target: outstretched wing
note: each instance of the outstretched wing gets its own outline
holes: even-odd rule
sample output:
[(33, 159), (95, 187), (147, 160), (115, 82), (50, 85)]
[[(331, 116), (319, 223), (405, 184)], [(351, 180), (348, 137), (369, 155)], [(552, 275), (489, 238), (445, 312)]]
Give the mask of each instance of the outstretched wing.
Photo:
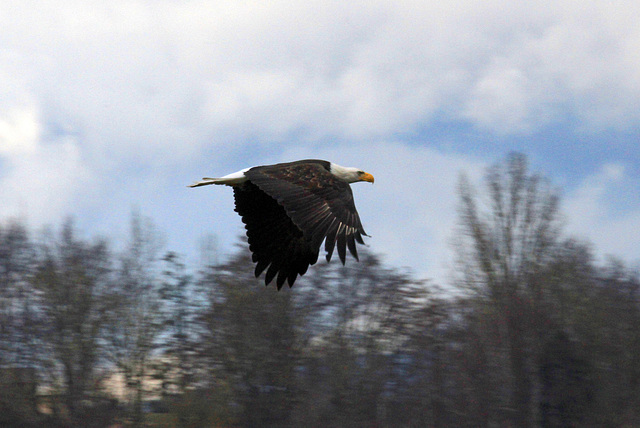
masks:
[(331, 259), (333, 251), (336, 246), (341, 263), (345, 263), (347, 247), (356, 260), (358, 258), (356, 242), (363, 244), (362, 235), (366, 235), (359, 218), (349, 184), (331, 174), (328, 169), (328, 163), (320, 161), (302, 161), (296, 162), (250, 168), (245, 174), (249, 181), (278, 202), (284, 209), (287, 215), (302, 233), (303, 237), (310, 242), (311, 247), (318, 249), (324, 239), (327, 262)]
[(289, 286), (293, 285), (298, 275), (302, 275), (307, 271), (308, 267), (317, 261), (319, 250), (318, 246), (312, 245), (311, 241), (305, 238), (302, 231), (293, 223), (282, 206), (274, 199), (250, 182), (234, 187), (235, 209), (241, 216), (245, 226), (253, 262), (257, 263), (255, 270), (256, 278), (268, 267), (264, 280), (267, 285), (277, 276), (276, 284), (279, 290), (287, 279)]

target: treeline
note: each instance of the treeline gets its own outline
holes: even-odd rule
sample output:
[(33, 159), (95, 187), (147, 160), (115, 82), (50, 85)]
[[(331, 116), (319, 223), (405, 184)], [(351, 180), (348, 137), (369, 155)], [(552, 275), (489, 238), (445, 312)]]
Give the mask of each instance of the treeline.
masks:
[(104, 427), (113, 425), (202, 427), (217, 426), (332, 426), (336, 427), (421, 426), (640, 426), (640, 279), (638, 272), (611, 258), (605, 265), (595, 264), (590, 244), (564, 237), (561, 228), (558, 193), (546, 180), (530, 172), (523, 155), (514, 154), (488, 172), (484, 188), (476, 189), (461, 179), (456, 274), (452, 285), (444, 288), (382, 263), (378, 256), (364, 250), (360, 263), (319, 263), (291, 289), (276, 290), (253, 278), (253, 267), (244, 243), (222, 263), (212, 250), (203, 249), (200, 266), (187, 266), (180, 256), (163, 248), (159, 233), (148, 218), (133, 214), (128, 241), (117, 246), (109, 238), (84, 238), (70, 219), (54, 231), (34, 234), (19, 220), (0, 224), (0, 426)]

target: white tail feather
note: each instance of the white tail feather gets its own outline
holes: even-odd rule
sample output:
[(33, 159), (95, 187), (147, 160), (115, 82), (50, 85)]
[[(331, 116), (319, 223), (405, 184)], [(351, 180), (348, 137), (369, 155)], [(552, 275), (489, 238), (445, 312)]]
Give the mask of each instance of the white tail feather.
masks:
[(219, 179), (215, 178), (204, 178), (200, 181), (198, 181), (188, 186), (191, 187), (196, 187), (214, 184), (223, 184), (218, 182)]
[(214, 184), (225, 185), (233, 185), (240, 184), (246, 181), (246, 178), (244, 174), (249, 168), (218, 178), (210, 178), (206, 177), (199, 181), (198, 181), (188, 187), (196, 187)]

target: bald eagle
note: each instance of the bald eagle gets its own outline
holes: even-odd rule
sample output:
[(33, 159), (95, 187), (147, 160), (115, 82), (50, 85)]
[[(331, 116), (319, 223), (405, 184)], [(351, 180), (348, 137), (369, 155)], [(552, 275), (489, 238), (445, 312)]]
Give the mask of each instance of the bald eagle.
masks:
[(360, 220), (349, 183), (361, 181), (374, 182), (374, 176), (357, 168), (345, 167), (323, 160), (310, 159), (278, 164), (252, 167), (218, 178), (204, 178), (189, 187), (196, 187), (213, 184), (232, 186), (234, 191), (235, 210), (241, 217), (245, 227), (253, 262), (257, 264), (254, 271), (257, 278), (266, 269), (265, 282), (267, 286), (277, 276), (276, 284), (279, 291), (286, 280), (291, 288), (298, 275), (302, 276), (318, 259), (321, 243), (325, 242), (326, 259), (330, 262), (335, 246), (343, 266), (346, 258), (346, 247), (358, 261), (356, 242), (364, 244), (362, 236), (366, 235)]

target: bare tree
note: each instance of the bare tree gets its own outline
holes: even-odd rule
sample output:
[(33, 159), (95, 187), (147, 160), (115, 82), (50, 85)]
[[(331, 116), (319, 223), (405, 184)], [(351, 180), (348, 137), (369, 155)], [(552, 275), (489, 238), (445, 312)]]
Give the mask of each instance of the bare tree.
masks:
[(294, 401), (295, 387), (294, 369), (298, 359), (298, 351), (296, 347), (291, 292), (278, 292), (273, 288), (266, 288), (255, 279), (248, 255), (244, 251), (238, 253), (227, 262), (215, 268), (215, 275), (208, 278), (213, 280), (209, 306), (203, 320), (207, 328), (206, 341), (206, 357), (217, 384), (229, 385), (233, 395), (229, 397), (237, 406), (236, 416), (243, 426), (262, 426), (280, 423), (286, 420)]
[(431, 300), (430, 287), (425, 282), (415, 280), (405, 272), (384, 266), (378, 257), (365, 249), (361, 252), (360, 263), (351, 263), (346, 266), (321, 263), (315, 267), (313, 276), (302, 278), (292, 291), (295, 299), (297, 345), (301, 351), (298, 384), (298, 404), (292, 416), (292, 425), (303, 424), (330, 426), (349, 426), (396, 425), (412, 419), (408, 413), (399, 414), (395, 395), (404, 376), (414, 376), (406, 363), (417, 355), (411, 348), (411, 337), (419, 332), (428, 321), (417, 314)]
[(163, 339), (160, 344), (161, 359), (156, 365), (158, 369), (157, 378), (162, 381), (162, 389), (163, 395), (174, 394), (183, 394), (198, 383), (196, 378), (196, 350), (200, 332), (197, 323), (198, 312), (204, 309), (205, 299), (194, 285), (192, 276), (187, 273), (187, 268), (176, 253), (168, 251), (162, 259), (163, 267), (160, 296), (162, 306), (160, 311), (163, 325)]
[(34, 346), (37, 339), (34, 334), (37, 315), (35, 311), (35, 299), (30, 279), (35, 259), (34, 246), (30, 240), (25, 226), (17, 221), (12, 221), (5, 227), (0, 227), (0, 366), (36, 367), (37, 363), (37, 351)]
[(25, 424), (29, 421), (37, 421), (36, 387), (38, 378), (37, 374), (42, 362), (42, 341), (38, 333), (42, 320), (38, 310), (38, 300), (31, 281), (35, 256), (35, 249), (24, 224), (16, 219), (0, 226), (0, 390), (0, 415), (0, 425), (19, 422)]
[(115, 284), (110, 291), (109, 299), (111, 306), (111, 321), (105, 335), (105, 341), (109, 359), (118, 369), (123, 376), (134, 423), (138, 424), (142, 422), (142, 405), (148, 391), (151, 374), (151, 357), (159, 345), (158, 341), (162, 328), (159, 270), (161, 240), (150, 219), (144, 217), (137, 213), (133, 213), (131, 219), (131, 234), (128, 246), (121, 256)]
[(459, 283), (486, 296), (487, 308), (492, 311), (499, 326), (499, 336), (505, 352), (498, 352), (496, 356), (506, 356), (504, 379), (510, 386), (509, 418), (515, 426), (534, 426), (537, 421), (537, 402), (534, 398), (540, 389), (536, 373), (536, 348), (531, 344), (537, 340), (541, 327), (542, 280), (541, 275), (548, 263), (553, 260), (559, 229), (557, 214), (559, 198), (556, 191), (538, 175), (529, 173), (526, 158), (521, 154), (511, 154), (504, 164), (496, 165), (489, 170), (486, 177), (488, 201), (482, 206), (467, 179), (463, 177), (460, 186), (461, 205), (460, 214), (463, 244), (459, 248), (462, 277)]
[(106, 318), (106, 307), (104, 297), (111, 284), (109, 252), (105, 241), (100, 240), (90, 243), (77, 238), (72, 221), (68, 220), (63, 226), (60, 236), (53, 244), (44, 244), (42, 257), (38, 263), (33, 281), (35, 289), (41, 294), (39, 308), (45, 321), (42, 330), (43, 340), (47, 346), (48, 368), (47, 374), (52, 388), (60, 388), (68, 414), (74, 423), (84, 422), (85, 410), (82, 405), (86, 400), (90, 400), (96, 391), (101, 355), (100, 337)]

